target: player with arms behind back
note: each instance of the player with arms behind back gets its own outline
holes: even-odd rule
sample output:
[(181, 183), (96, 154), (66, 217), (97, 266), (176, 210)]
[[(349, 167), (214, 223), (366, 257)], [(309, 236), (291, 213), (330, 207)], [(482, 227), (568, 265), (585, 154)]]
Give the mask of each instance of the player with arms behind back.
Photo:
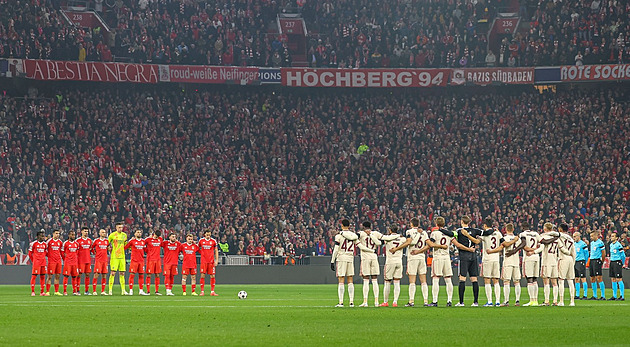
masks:
[(375, 306), (378, 306), (379, 291), (377, 277), (380, 273), (380, 269), (376, 252), (377, 248), (381, 245), (381, 241), (379, 239), (382, 235), (377, 231), (371, 231), (371, 222), (365, 221), (362, 225), (363, 229), (359, 233), (359, 241), (357, 246), (361, 251), (361, 262), (360, 269), (363, 280), (363, 303), (358, 307), (368, 307), (369, 284), (370, 278), (372, 281), (372, 285), (375, 303)]
[(186, 284), (187, 276), (190, 275), (191, 279), (192, 295), (197, 297), (196, 288), (196, 279), (197, 269), (196, 258), (196, 254), (199, 250), (199, 248), (194, 242), (194, 238), (192, 234), (188, 234), (186, 237), (186, 243), (181, 245), (180, 250), (183, 254), (182, 277), (182, 284), (183, 296), (187, 295), (186, 290)]
[(380, 240), (385, 241), (386, 259), (384, 273), (384, 299), (380, 307), (387, 307), (388, 305), (390, 289), (390, 285), (393, 279), (394, 287), (394, 299), (391, 307), (398, 307), (397, 303), (400, 293), (400, 279), (402, 278), (403, 270), (403, 265), (402, 261), (403, 249), (398, 247), (405, 243), (406, 238), (398, 234), (398, 226), (389, 226), (389, 235), (383, 235)]
[(210, 296), (219, 296), (215, 292), (215, 273), (216, 263), (218, 260), (218, 252), (217, 241), (212, 237), (212, 233), (209, 229), (204, 232), (204, 237), (198, 241), (199, 252), (201, 256), (200, 275), (201, 273), (200, 284), (201, 290), (200, 295), (205, 296), (205, 285), (206, 275), (210, 276), (211, 291)]
[(75, 238), (75, 230), (68, 231), (68, 239), (63, 243), (61, 255), (64, 260), (63, 271), (64, 278), (63, 283), (63, 287), (64, 291), (63, 295), (67, 295), (67, 286), (69, 277), (72, 277), (72, 285), (73, 295), (80, 295), (79, 271), (78, 268), (79, 265), (78, 260), (79, 245)]
[(344, 289), (345, 282), (348, 282), (348, 291), (350, 302), (350, 307), (354, 307), (354, 287), (353, 283), (354, 269), (354, 255), (356, 243), (358, 236), (353, 232), (349, 230), (350, 221), (346, 219), (341, 220), (342, 229), (339, 233), (335, 235), (334, 240), (335, 244), (331, 260), (331, 269), (336, 272), (336, 276), (338, 279), (338, 295), (339, 303), (334, 307), (343, 307)]
[(63, 243), (60, 238), (60, 231), (56, 229), (53, 231), (52, 238), (47, 241), (48, 247), (48, 273), (49, 275), (47, 281), (47, 292), (49, 292), (52, 279), (52, 276), (54, 276), (54, 295), (59, 296), (63, 295), (59, 291), (60, 279), (60, 275), (62, 272), (62, 262), (61, 251)]
[(606, 300), (605, 295), (605, 287), (602, 276), (603, 272), (602, 267), (603, 260), (606, 256), (605, 246), (602, 240), (600, 240), (600, 233), (594, 230), (591, 234), (590, 252), (589, 269), (593, 294), (590, 300), (597, 300), (597, 289), (599, 284), (600, 293), (601, 295), (599, 300)]
[(121, 288), (121, 295), (128, 295), (125, 289), (125, 279), (126, 263), (124, 247), (125, 247), (127, 240), (127, 234), (123, 230), (123, 222), (118, 222), (115, 227), (116, 228), (115, 232), (111, 233), (108, 239), (111, 251), (110, 260), (111, 273), (109, 279), (109, 295), (112, 295), (112, 292), (115, 279), (115, 273), (119, 274), (119, 280)]
[(145, 262), (146, 244), (142, 237), (142, 230), (136, 230), (132, 239), (126, 244), (125, 249), (131, 249), (131, 255), (129, 283), (129, 295), (133, 295), (134, 278), (136, 273), (138, 274), (138, 281), (140, 290), (138, 295), (148, 295), (143, 291)]
[(155, 295), (160, 296), (159, 290), (160, 278), (160, 273), (162, 272), (161, 255), (162, 238), (160, 237), (161, 233), (158, 229), (152, 232), (151, 237), (145, 239), (147, 253), (146, 280), (147, 296), (151, 291), (150, 281), (152, 273), (154, 275), (155, 291)]
[(88, 236), (89, 228), (85, 227), (81, 227), (81, 237), (76, 241), (79, 245), (79, 251), (78, 255), (79, 261), (79, 284), (80, 286), (81, 276), (83, 273), (84, 277), (84, 284), (85, 290), (84, 295), (90, 295), (89, 286), (90, 282), (91, 264), (91, 255), (90, 248), (91, 250), (92, 240)]
[(92, 244), (91, 248), (91, 252), (95, 254), (95, 262), (93, 280), (93, 295), (97, 295), (97, 289), (96, 291), (99, 276), (101, 280), (101, 295), (108, 295), (105, 291), (106, 277), (108, 270), (108, 256), (109, 242), (107, 238), (107, 233), (105, 229), (99, 229), (99, 238), (95, 239)]
[(39, 231), (37, 234), (37, 240), (32, 242), (29, 247), (28, 255), (32, 263), (32, 275), (30, 284), (31, 286), (31, 296), (35, 296), (35, 285), (37, 277), (39, 276), (41, 289), (40, 296), (48, 296), (48, 293), (45, 293), (44, 289), (46, 281), (45, 277), (47, 271), (46, 262), (46, 258), (48, 251), (48, 244), (44, 241), (45, 239), (44, 231)]
[(174, 278), (175, 275), (177, 275), (177, 270), (178, 256), (180, 252), (180, 243), (177, 241), (175, 233), (171, 232), (167, 240), (162, 243), (162, 247), (164, 251), (164, 275), (165, 279), (166, 295), (173, 296), (172, 290)]
[(610, 256), (610, 261), (609, 274), (612, 282), (613, 296), (608, 300), (617, 300), (624, 301), (625, 297), (624, 293), (625, 287), (622, 276), (622, 269), (626, 256), (622, 245), (619, 241), (618, 235), (615, 231), (611, 233)]

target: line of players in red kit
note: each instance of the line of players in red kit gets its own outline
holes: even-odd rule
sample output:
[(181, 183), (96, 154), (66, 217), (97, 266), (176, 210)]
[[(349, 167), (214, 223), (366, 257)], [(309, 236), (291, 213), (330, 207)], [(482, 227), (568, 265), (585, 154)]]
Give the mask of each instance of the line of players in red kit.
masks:
[[(133, 238), (127, 241), (126, 235), (122, 230), (122, 225), (116, 225), (116, 231), (108, 236), (104, 229), (99, 230), (99, 238), (92, 241), (88, 236), (89, 228), (81, 228), (81, 237), (77, 239), (74, 231), (69, 231), (67, 241), (61, 241), (59, 230), (54, 230), (52, 236), (46, 240), (45, 231), (38, 232), (36, 241), (32, 242), (29, 248), (29, 257), (33, 264), (31, 282), (31, 295), (35, 297), (35, 285), (38, 276), (40, 280), (41, 296), (49, 296), (51, 285), (54, 279), (54, 295), (66, 295), (68, 282), (71, 278), (73, 295), (80, 295), (80, 280), (84, 277), (85, 295), (97, 295), (97, 287), (99, 276), (101, 280), (101, 295), (111, 295), (116, 273), (118, 272), (122, 295), (133, 295), (134, 277), (138, 274), (139, 295), (151, 295), (150, 277), (154, 274), (155, 295), (159, 295), (160, 278), (159, 274), (163, 272), (166, 290), (166, 295), (173, 295), (174, 276), (178, 274), (178, 259), (182, 259), (182, 283), (183, 295), (186, 295), (186, 278), (191, 277), (192, 295), (196, 295), (197, 253), (200, 253), (200, 282), (201, 290), (199, 295), (204, 296), (206, 275), (210, 275), (211, 296), (218, 296), (215, 292), (215, 268), (218, 257), (217, 241), (211, 237), (211, 231), (206, 231), (203, 237), (195, 244), (193, 235), (187, 235), (185, 243), (178, 243), (176, 233), (170, 233), (167, 241), (162, 239), (160, 231), (155, 231), (147, 238), (143, 239), (141, 230), (135, 231)], [(115, 256), (116, 248), (131, 249), (129, 269), (129, 293), (125, 289), (125, 273), (126, 261), (124, 252), (116, 253), (123, 256)], [(92, 280), (92, 294), (89, 290), (92, 254), (94, 254), (94, 274)], [(109, 292), (105, 291), (108, 264), (111, 265), (109, 284)], [(63, 277), (63, 294), (59, 290), (61, 273)], [(162, 272), (162, 249), (164, 268)]]

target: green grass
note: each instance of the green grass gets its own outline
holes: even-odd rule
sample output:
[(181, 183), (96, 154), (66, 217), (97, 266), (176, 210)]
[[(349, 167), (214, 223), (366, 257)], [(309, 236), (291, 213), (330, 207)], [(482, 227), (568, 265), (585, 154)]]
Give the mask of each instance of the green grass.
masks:
[[(175, 297), (72, 296), (64, 297), (31, 297), (28, 286), (0, 286), (0, 346), (59, 345), (142, 345), (146, 346), (229, 345), (251, 346), (350, 345), (434, 345), (439, 344), (466, 345), (627, 345), (630, 305), (624, 302), (577, 301), (577, 307), (561, 307), (447, 308), (442, 287), (440, 308), (388, 308), (333, 308), (337, 300), (336, 285), (217, 285), (218, 297), (203, 297), (181, 296), (181, 286), (175, 286)], [(400, 303), (407, 302), (407, 287), (402, 285)], [(236, 293), (245, 289), (250, 296), (245, 300), (239, 300)], [(356, 301), (361, 302), (361, 285), (355, 285)], [(468, 305), (472, 302), (471, 288), (467, 287)], [(419, 285), (416, 298), (421, 304), (422, 298)], [(523, 288), (522, 299), (527, 297), (526, 288)], [(486, 298), (482, 287), (480, 297)], [(121, 288), (116, 285), (115, 295)]]

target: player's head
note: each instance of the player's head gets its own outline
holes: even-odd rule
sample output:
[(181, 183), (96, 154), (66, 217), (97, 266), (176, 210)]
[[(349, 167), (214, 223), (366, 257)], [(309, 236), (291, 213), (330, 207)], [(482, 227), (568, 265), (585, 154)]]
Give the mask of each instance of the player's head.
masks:
[(419, 219), (415, 217), (410, 220), (410, 224), (412, 228), (417, 228), (419, 225)]
[(211, 230), (207, 229), (204, 233), (205, 238), (210, 239), (212, 234)]
[(172, 231), (169, 235), (169, 239), (171, 242), (175, 242), (177, 239), (177, 235), (173, 232)]
[(155, 238), (157, 238), (161, 236), (161, 231), (159, 230), (155, 230), (152, 232), (152, 236)]
[(57, 229), (55, 229), (54, 231), (53, 229), (52, 238), (55, 240), (59, 239), (60, 235), (60, 231)]
[(483, 226), (487, 228), (492, 228), (493, 226), (493, 222), (492, 218), (488, 216), (484, 219)]
[(462, 227), (466, 227), (470, 224), (471, 220), (471, 218), (467, 215), (465, 215), (461, 217), (461, 225)]
[(190, 244), (192, 244), (194, 240), (194, 238), (192, 234), (187, 234), (186, 238), (186, 242)]
[(565, 223), (561, 223), (558, 227), (559, 231), (563, 233), (568, 233), (568, 225)]
[(529, 222), (525, 221), (524, 221), (519, 225), (521, 225), (521, 229), (522, 231), (526, 231), (530, 229), (530, 225)]
[(368, 221), (364, 221), (362, 224), (363, 230), (370, 230), (372, 226), (371, 222)]
[(84, 226), (84, 227), (81, 228), (81, 235), (83, 238), (87, 238), (88, 237), (89, 229), (89, 228)]
[(546, 222), (545, 224), (544, 222), (543, 229), (545, 232), (549, 232), (553, 230), (553, 224), (549, 222)]
[(580, 240), (581, 236), (580, 232), (574, 232), (573, 235), (574, 242), (575, 240), (576, 242)]
[(341, 223), (342, 227), (347, 228), (349, 228), (350, 224), (350, 221), (347, 219), (342, 219)]
[(593, 231), (592, 233), (591, 231), (590, 237), (591, 235), (591, 240), (594, 241), (598, 240), (599, 238), (599, 232), (595, 231)]
[(435, 225), (440, 228), (444, 227), (445, 225), (445, 219), (443, 217), (439, 216), (435, 218)]
[(618, 238), (618, 234), (615, 232), (611, 232), (610, 237), (611, 242), (617, 242)]
[(44, 242), (45, 236), (45, 232), (43, 230), (39, 230), (41, 231), (37, 232), (36, 236), (38, 241), (42, 242), (43, 240)]
[(134, 232), (134, 236), (138, 239), (140, 239), (142, 236), (142, 232), (143, 234), (142, 230), (138, 229)]
[(393, 225), (389, 227), (389, 231), (391, 235), (392, 234), (398, 233), (399, 228), (398, 227), (398, 226)]
[(513, 224), (512, 223), (508, 223), (506, 226), (506, 232), (510, 234), (513, 234), (515, 228)]
[(68, 240), (73, 241), (75, 240), (76, 236), (76, 232), (74, 230), (70, 230), (68, 233)]
[(123, 230), (123, 223), (121, 222), (117, 222), (119, 223), (116, 223), (115, 227), (117, 232), (122, 232)]
[(99, 237), (102, 238), (106, 238), (107, 234), (106, 230), (104, 229), (100, 229), (99, 232)]

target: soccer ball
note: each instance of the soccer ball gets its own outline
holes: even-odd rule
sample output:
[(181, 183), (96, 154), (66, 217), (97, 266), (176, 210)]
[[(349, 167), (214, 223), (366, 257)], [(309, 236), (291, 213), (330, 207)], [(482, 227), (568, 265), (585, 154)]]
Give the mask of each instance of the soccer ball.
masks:
[(238, 298), (241, 299), (246, 299), (248, 294), (247, 293), (246, 291), (240, 291), (238, 294)]

